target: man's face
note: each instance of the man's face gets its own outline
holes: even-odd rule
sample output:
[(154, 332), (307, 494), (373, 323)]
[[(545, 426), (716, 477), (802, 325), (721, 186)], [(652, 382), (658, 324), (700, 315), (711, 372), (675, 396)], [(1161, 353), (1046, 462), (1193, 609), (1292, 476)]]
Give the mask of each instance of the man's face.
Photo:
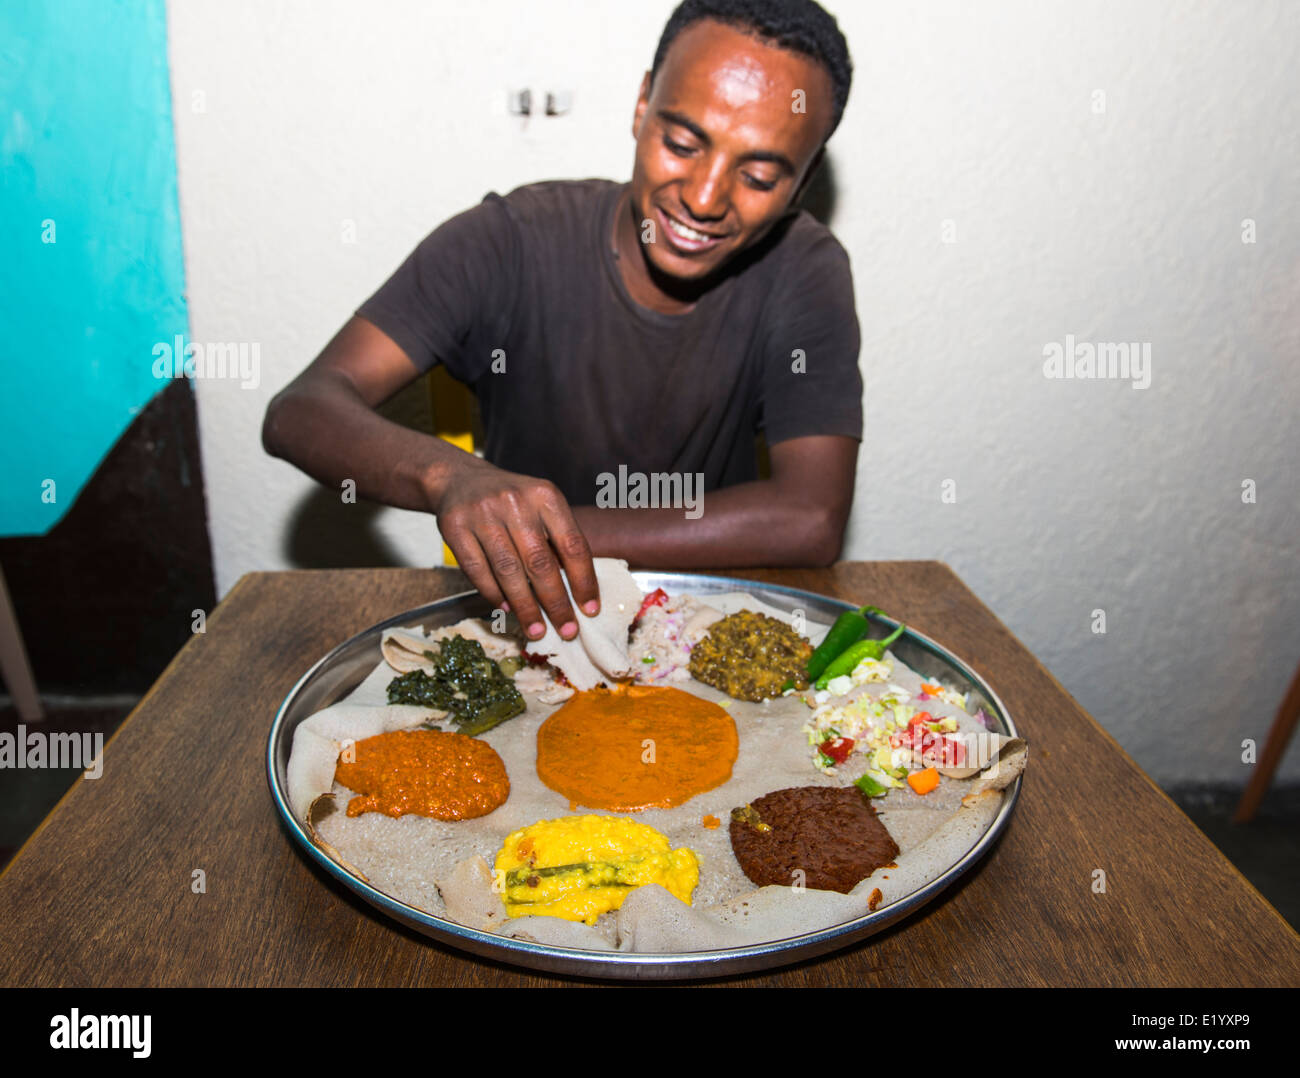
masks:
[(654, 241), (642, 245), (653, 267), (670, 277), (698, 281), (761, 238), (788, 208), (810, 171), (831, 122), (833, 103), (830, 75), (813, 59), (763, 43), (725, 24), (706, 19), (688, 26), (673, 42), (648, 94), (649, 76), (644, 79), (633, 122), (637, 146), (631, 186), (631, 206), (638, 222), (652, 221)]

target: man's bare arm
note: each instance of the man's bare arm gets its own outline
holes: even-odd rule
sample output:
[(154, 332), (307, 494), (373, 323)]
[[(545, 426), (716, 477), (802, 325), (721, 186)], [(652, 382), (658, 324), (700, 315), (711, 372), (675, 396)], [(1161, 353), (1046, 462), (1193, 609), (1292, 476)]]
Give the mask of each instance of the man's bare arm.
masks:
[(595, 555), (623, 557), (634, 565), (650, 568), (695, 569), (754, 566), (818, 566), (831, 564), (839, 557), (854, 491), (858, 440), (840, 436), (813, 436), (788, 440), (771, 447), (772, 478), (713, 491), (702, 498), (702, 514), (696, 519), (687, 518), (682, 509), (622, 509), (575, 506), (575, 516)]
[(365, 498), (406, 509), (428, 511), (429, 479), (451, 465), (453, 447), (383, 418), (373, 410), (421, 374), (391, 338), (356, 316), (339, 331), (313, 363), (274, 398), (267, 409), (262, 432), (264, 448), (272, 455), (286, 460), (327, 485), (335, 486), (350, 478)]
[(263, 443), (268, 453), (287, 460), (329, 486), (352, 478), (361, 497), (391, 505), (436, 514), (440, 532), (475, 587), (492, 602), (507, 600), (531, 636), (541, 636), (540, 606), (565, 637), (576, 635), (577, 625), (558, 570), (565, 568), (575, 600), (588, 614), (598, 610), (598, 588), (588, 546), (562, 494), (549, 482), (501, 470), (441, 440), (384, 419), (373, 410), (421, 373), (393, 340), (363, 318), (353, 317), (303, 373), (271, 401), (263, 425)]

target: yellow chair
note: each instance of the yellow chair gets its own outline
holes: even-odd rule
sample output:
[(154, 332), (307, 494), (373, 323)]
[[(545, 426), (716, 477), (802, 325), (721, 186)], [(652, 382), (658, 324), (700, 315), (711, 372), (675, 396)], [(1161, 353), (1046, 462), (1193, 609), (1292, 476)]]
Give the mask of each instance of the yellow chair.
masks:
[[(474, 453), (476, 442), (481, 442), (482, 433), (476, 398), (469, 388), (455, 379), (441, 366), (437, 366), (428, 374), (427, 383), (434, 432), (438, 437), (467, 452)], [(457, 561), (449, 546), (443, 542), (444, 566), (456, 567)]]

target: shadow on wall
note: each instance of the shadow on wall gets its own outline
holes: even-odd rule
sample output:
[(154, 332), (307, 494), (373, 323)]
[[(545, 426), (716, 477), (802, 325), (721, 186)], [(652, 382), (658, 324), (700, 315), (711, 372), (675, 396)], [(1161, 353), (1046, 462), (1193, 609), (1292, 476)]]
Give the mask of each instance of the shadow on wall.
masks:
[[(343, 503), (340, 489), (318, 485), (309, 489), (290, 514), (284, 534), (283, 555), (291, 566), (306, 569), (408, 567), (411, 563), (385, 536), (381, 517), (387, 507), (358, 498), (354, 503)], [(422, 375), (376, 409), (383, 418), (423, 433), (430, 433), (433, 429), (426, 380)], [(440, 566), (442, 559), (441, 547), (432, 543), (425, 565)]]
[[(308, 569), (398, 567), (409, 566), (410, 562), (384, 537), (377, 518), (386, 511), (384, 506), (358, 499), (355, 503), (344, 504), (338, 492), (318, 486), (309, 491), (293, 510), (287, 527), (284, 554), (293, 567)], [(435, 565), (441, 562), (441, 549), (431, 549), (428, 564)]]
[(828, 226), (836, 208), (837, 194), (832, 156), (828, 152), (818, 169), (814, 174), (799, 204), (821, 223)]

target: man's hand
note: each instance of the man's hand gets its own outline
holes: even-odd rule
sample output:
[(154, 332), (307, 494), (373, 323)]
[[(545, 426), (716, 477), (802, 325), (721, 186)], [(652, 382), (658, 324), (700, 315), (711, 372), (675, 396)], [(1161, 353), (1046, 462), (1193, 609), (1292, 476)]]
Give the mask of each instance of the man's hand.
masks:
[(469, 456), (441, 486), (442, 494), (433, 493), (432, 503), (442, 537), (475, 587), (493, 603), (507, 602), (530, 638), (539, 639), (545, 632), (538, 604), (565, 640), (577, 635), (578, 626), (560, 575), (561, 566), (567, 574), (574, 601), (590, 616), (599, 612), (598, 588), (590, 548), (563, 495), (548, 481), (505, 471)]
[(422, 374), (396, 343), (367, 320), (354, 316), (305, 371), (271, 401), (264, 423), (262, 440), (267, 451), (331, 486), (350, 478), (361, 496), (392, 506), (436, 514), (442, 535), (474, 585), (492, 602), (508, 601), (520, 621), (537, 638), (543, 609), (564, 638), (577, 633), (576, 618), (559, 573), (561, 566), (569, 575), (573, 598), (586, 612), (598, 610), (598, 589), (590, 550), (564, 498), (551, 483), (501, 470), (439, 439), (388, 421), (374, 409)]

